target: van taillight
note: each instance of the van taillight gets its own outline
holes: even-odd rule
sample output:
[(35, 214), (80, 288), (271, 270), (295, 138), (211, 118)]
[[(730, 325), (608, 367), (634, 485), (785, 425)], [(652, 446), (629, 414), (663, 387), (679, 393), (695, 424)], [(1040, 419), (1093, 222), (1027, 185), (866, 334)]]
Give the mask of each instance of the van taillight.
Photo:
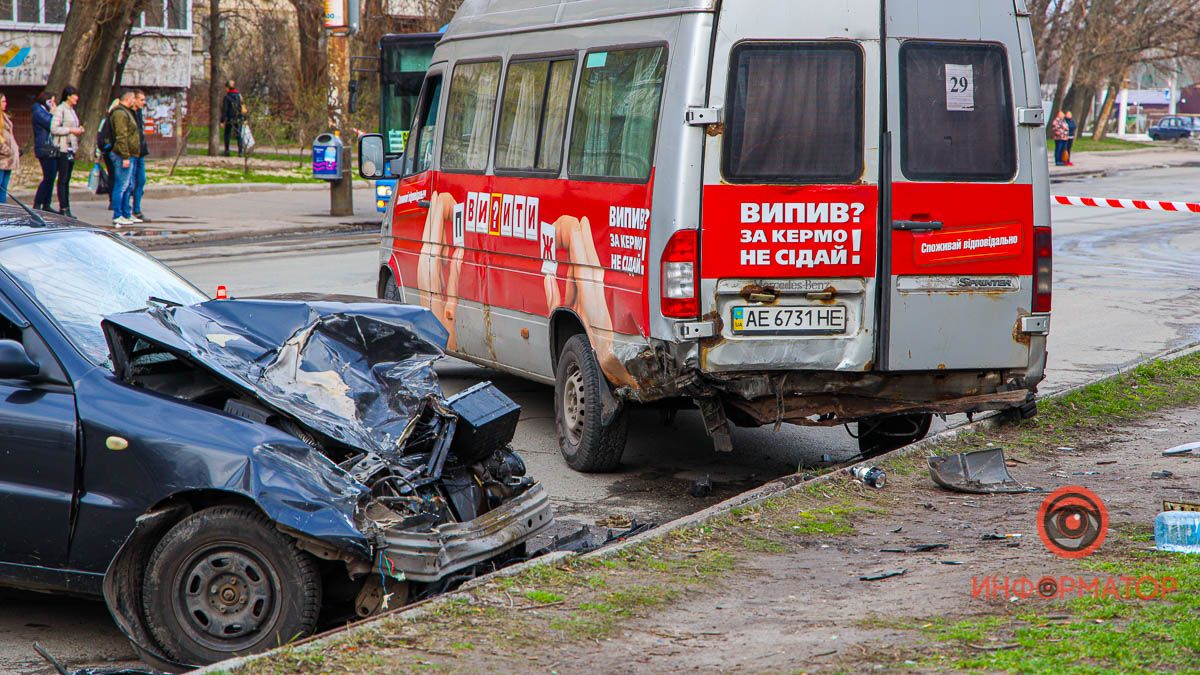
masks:
[(675, 233), (668, 242), (661, 259), (662, 276), (661, 299), (661, 312), (664, 317), (680, 319), (694, 319), (699, 315), (698, 288), (698, 232), (694, 230), (682, 230)]
[(1033, 311), (1037, 313), (1050, 313), (1052, 304), (1053, 258), (1051, 227), (1034, 227), (1034, 236), (1035, 265), (1034, 274), (1034, 292)]

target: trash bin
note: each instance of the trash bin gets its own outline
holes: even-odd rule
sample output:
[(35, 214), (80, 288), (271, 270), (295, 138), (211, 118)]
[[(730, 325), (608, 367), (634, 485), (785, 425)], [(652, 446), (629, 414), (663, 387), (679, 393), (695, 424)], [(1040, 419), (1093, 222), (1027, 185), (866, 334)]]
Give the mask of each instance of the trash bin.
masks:
[(322, 133), (313, 141), (312, 158), (313, 178), (334, 181), (343, 179), (345, 151), (344, 144), (338, 136), (332, 133)]

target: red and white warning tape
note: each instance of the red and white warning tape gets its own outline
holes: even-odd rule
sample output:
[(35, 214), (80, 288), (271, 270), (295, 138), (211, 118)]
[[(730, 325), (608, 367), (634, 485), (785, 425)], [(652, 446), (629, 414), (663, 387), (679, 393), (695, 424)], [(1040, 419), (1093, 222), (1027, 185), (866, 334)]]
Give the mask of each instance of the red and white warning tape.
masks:
[(1056, 203), (1065, 206), (1090, 207), (1116, 209), (1131, 209), (1170, 212), (1183, 212), (1200, 213), (1200, 203), (1191, 203), (1185, 202), (1098, 198), (1071, 196), (1060, 196), (1056, 195), (1052, 197)]

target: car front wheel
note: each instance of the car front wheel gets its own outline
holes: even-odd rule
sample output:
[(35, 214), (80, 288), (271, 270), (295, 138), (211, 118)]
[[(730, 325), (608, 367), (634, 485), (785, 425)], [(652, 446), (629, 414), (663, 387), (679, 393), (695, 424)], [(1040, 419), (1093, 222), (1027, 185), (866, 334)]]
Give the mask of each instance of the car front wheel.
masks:
[(322, 600), (322, 589), (316, 560), (300, 550), (261, 513), (245, 507), (215, 507), (195, 513), (177, 524), (160, 542), (149, 560), (143, 584), (143, 610), (151, 633), (168, 656), (182, 664), (197, 665), (208, 664), (238, 655), (263, 651), (311, 634), (316, 626)]

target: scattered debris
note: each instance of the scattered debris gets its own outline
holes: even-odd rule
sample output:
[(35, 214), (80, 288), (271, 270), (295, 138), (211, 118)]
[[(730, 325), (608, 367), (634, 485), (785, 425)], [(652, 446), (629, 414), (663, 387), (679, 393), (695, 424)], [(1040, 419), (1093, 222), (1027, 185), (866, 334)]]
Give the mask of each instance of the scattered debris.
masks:
[(1159, 480), (1172, 478), (1175, 475), (1172, 471), (1163, 471), (1153, 472), (1151, 475), (1151, 479)]
[(626, 529), (632, 526), (633, 521), (629, 516), (623, 515), (611, 515), (594, 522), (599, 527), (603, 527), (613, 529)]
[(1076, 448), (1068, 446), (1057, 447), (1055, 451), (1064, 452), (1072, 452), (1076, 451)]
[(912, 546), (905, 548), (885, 548), (880, 550), (880, 552), (887, 553), (921, 553), (930, 552), (938, 550), (948, 549), (950, 545), (942, 543), (937, 543), (933, 544), (921, 544)]
[(40, 644), (35, 642), (33, 648), (42, 658), (50, 664), (59, 675), (165, 675), (157, 671), (142, 669), (116, 668), (107, 669), (103, 668), (86, 668), (74, 670), (69, 670), (50, 654)]
[(899, 533), (903, 530), (903, 526), (900, 526), (891, 531), (893, 533)]
[(1163, 452), (1163, 455), (1168, 457), (1183, 456), (1189, 455), (1198, 450), (1200, 450), (1200, 442), (1195, 442), (1174, 447)]
[(993, 533), (988, 533), (981, 536), (982, 541), (1003, 541), (1023, 538), (1023, 535), (1019, 533), (1009, 533), (1005, 534)]
[(1163, 511), (1173, 511), (1196, 512), (1200, 512), (1200, 504), (1181, 502), (1163, 501)]
[(885, 471), (876, 467), (863, 466), (847, 469), (846, 471), (854, 480), (860, 482), (864, 485), (876, 489), (880, 489), (884, 488), (887, 482), (887, 475)]
[(987, 651), (989, 652), (1000, 651), (1018, 648), (1020, 645), (1016, 643), (1005, 643), (1007, 644), (986, 645), (968, 644), (968, 647), (980, 651)]
[(954, 566), (958, 566), (966, 564), (962, 561), (948, 560), (944, 560), (939, 563), (943, 565)]
[(999, 448), (991, 448), (980, 451), (943, 456), (929, 457), (928, 462), (931, 477), (935, 483), (949, 490), (977, 494), (1020, 493), (1036, 491), (1020, 484), (1009, 474), (1003, 450)]
[(697, 480), (692, 483), (689, 489), (689, 494), (695, 498), (703, 498), (711, 495), (713, 489), (713, 485), (710, 475), (705, 475), (704, 477)]
[(1114, 460), (1110, 460), (1106, 461), (1100, 461), (1096, 462), (1097, 466), (1113, 465), (1118, 464), (1118, 461)]
[(1006, 466), (1011, 467), (1015, 467), (1019, 465), (1028, 465), (1028, 462), (1013, 458), (1006, 459)]
[(909, 571), (905, 568), (899, 568), (901, 569), (886, 570), (878, 573), (860, 576), (860, 581), (876, 581), (883, 580), (904, 575)]

